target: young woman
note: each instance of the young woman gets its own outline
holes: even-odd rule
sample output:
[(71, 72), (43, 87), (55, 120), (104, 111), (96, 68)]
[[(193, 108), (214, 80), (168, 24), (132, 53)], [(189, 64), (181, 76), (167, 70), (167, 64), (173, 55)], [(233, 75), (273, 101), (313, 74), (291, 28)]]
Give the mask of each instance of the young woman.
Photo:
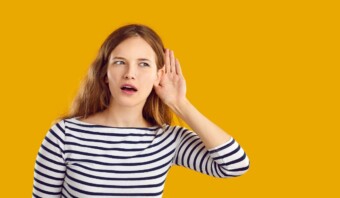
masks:
[[(102, 45), (96, 58), (90, 68), (88, 73), (68, 115), (59, 120), (49, 130), (42, 144), (36, 159), (34, 178), (33, 197), (162, 197), (165, 180), (171, 165), (180, 165), (214, 177), (225, 178), (238, 176), (244, 174), (249, 168), (249, 159), (238, 143), (227, 133), (210, 121), (195, 108), (186, 97), (186, 84), (182, 73), (180, 64), (173, 51), (165, 48), (159, 36), (151, 29), (145, 25), (131, 24), (119, 28), (109, 35)], [(193, 131), (180, 126), (172, 126), (172, 115), (171, 111), (187, 123)]]

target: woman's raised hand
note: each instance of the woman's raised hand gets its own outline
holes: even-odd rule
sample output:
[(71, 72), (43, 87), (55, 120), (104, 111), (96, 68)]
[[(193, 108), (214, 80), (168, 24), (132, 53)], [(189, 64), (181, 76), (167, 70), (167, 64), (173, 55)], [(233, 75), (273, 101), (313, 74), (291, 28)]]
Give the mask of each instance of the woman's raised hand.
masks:
[(170, 107), (172, 107), (176, 106), (181, 103), (181, 102), (186, 100), (186, 83), (183, 75), (182, 72), (180, 64), (177, 58), (175, 58), (174, 53), (172, 50), (166, 49), (165, 56), (165, 62), (164, 67), (160, 70), (162, 70), (162, 75), (161, 73), (159, 84), (155, 84), (154, 88), (157, 94), (162, 100), (164, 103)]

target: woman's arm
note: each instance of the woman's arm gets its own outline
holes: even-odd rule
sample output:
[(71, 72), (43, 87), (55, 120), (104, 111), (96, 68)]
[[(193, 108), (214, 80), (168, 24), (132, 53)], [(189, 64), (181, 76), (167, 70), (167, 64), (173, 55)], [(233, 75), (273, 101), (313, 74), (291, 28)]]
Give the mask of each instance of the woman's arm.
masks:
[(184, 166), (209, 175), (217, 177), (225, 177), (243, 175), (249, 168), (249, 160), (246, 154), (237, 142), (229, 135), (199, 112), (189, 101), (186, 97), (186, 83), (182, 73), (178, 59), (175, 59), (173, 51), (167, 49), (165, 53), (165, 65), (162, 70), (160, 81), (155, 84), (155, 90), (164, 103), (168, 105), (174, 112), (192, 128), (195, 133), (191, 133), (187, 131), (179, 136), (178, 145), (173, 163), (175, 164)]
[(249, 170), (249, 160), (246, 154), (238, 142), (231, 137), (228, 141), (213, 148), (207, 149), (199, 136), (194, 132), (182, 127), (176, 126), (173, 131), (175, 135), (176, 147), (175, 154), (172, 163), (173, 164), (185, 167), (210, 176), (221, 178), (225, 178), (234, 177), (242, 175)]
[(161, 70), (159, 82), (156, 82), (155, 86), (155, 90), (158, 95), (166, 105), (167, 105), (183, 120), (198, 134), (208, 149), (215, 147), (227, 141), (231, 138), (228, 134), (209, 120), (196, 109), (189, 101), (186, 97), (186, 84), (181, 68), (180, 64), (177, 58), (176, 59), (172, 50), (166, 49), (165, 56), (165, 65)]
[(66, 166), (64, 158), (64, 139), (65, 135), (64, 122), (60, 121), (51, 127), (47, 133), (41, 145), (35, 162), (34, 175), (33, 193), (32, 197), (53, 197), (58, 198), (62, 196), (62, 185), (64, 181)]
[(230, 140), (231, 136), (229, 135), (219, 127), (212, 122), (208, 119), (202, 114), (186, 99), (183, 100), (178, 103), (170, 106), (170, 107), (179, 117), (191, 127), (195, 133), (197, 133), (203, 142), (207, 149), (213, 148), (218, 146)]

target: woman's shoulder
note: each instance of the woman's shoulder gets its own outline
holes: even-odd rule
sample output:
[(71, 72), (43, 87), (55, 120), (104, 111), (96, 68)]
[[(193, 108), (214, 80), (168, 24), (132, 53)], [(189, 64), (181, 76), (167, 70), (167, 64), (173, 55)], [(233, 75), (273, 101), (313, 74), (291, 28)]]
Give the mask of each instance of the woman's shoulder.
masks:
[(167, 131), (175, 133), (181, 133), (192, 132), (191, 129), (187, 128), (189, 127), (178, 125), (171, 125), (165, 124), (161, 127), (166, 131)]
[(59, 128), (57, 129), (64, 131), (67, 125), (70, 123), (72, 124), (72, 123), (76, 124), (78, 120), (77, 121), (77, 117), (68, 117), (66, 118), (58, 118), (52, 121), (51, 125), (51, 129), (55, 128)]

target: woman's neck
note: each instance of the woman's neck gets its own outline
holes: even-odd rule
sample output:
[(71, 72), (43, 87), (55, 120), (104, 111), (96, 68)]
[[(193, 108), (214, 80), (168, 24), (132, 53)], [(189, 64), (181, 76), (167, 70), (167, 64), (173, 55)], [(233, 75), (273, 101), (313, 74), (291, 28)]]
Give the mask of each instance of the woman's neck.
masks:
[(142, 113), (142, 108), (134, 107), (128, 107), (116, 106), (110, 105), (107, 109), (102, 112), (101, 111), (101, 116), (103, 124), (110, 126), (123, 127), (150, 127), (150, 124), (143, 118)]

